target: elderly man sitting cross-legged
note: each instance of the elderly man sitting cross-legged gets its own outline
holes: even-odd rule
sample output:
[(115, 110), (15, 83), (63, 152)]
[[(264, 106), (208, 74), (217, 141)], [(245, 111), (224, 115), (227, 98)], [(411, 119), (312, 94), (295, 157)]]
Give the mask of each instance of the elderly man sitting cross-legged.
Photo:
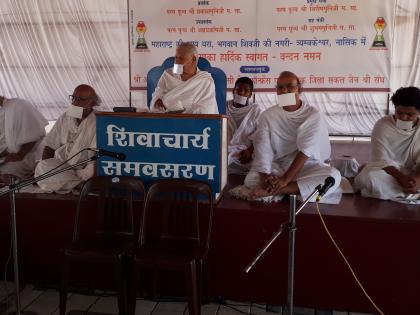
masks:
[[(327, 177), (335, 178), (335, 184), (327, 193), (323, 202), (338, 203), (341, 197), (340, 191), (334, 192), (340, 186), (341, 176), (337, 170), (325, 164), (324, 161), (329, 158), (331, 150), (328, 135), (328, 131), (322, 115), (317, 109), (303, 102), (299, 96), (301, 85), (298, 77), (293, 73), (286, 71), (281, 73), (277, 81), (277, 96), (278, 104), (268, 109), (261, 114), (256, 131), (253, 136), (254, 154), (251, 170), (245, 178), (245, 186), (248, 190), (247, 199), (279, 200), (284, 194), (300, 194), (302, 199), (306, 199), (318, 185), (323, 183)], [(235, 195), (235, 189), (231, 192)]]
[[(96, 147), (96, 119), (93, 107), (99, 105), (99, 99), (94, 89), (88, 85), (79, 85), (70, 96), (71, 104), (67, 111), (59, 117), (53, 128), (45, 138), (45, 146), (42, 159), (38, 164), (35, 170), (35, 175), (38, 176), (57, 167), (64, 162), (73, 156), (73, 158), (64, 164), (62, 168), (69, 165), (73, 165), (86, 159), (94, 153), (89, 151), (84, 151), (78, 154), (83, 149)], [(66, 171), (39, 182), (38, 185), (43, 189), (49, 191), (53, 191), (62, 193), (69, 192), (83, 181), (88, 179), (94, 175), (94, 165), (91, 163), (86, 166), (80, 166), (75, 169)]]

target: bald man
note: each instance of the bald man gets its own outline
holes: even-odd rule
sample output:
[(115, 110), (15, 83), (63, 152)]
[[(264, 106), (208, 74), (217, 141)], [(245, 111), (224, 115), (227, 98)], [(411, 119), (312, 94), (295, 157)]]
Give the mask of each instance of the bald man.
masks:
[(156, 112), (170, 112), (200, 114), (218, 114), (218, 110), (215, 93), (215, 85), (210, 73), (197, 69), (198, 55), (196, 47), (192, 44), (187, 42), (183, 42), (177, 47), (175, 57), (175, 63), (173, 68), (165, 70), (160, 79), (152, 97), (151, 104), (151, 111)]
[[(78, 163), (90, 157), (93, 153), (88, 151), (84, 151), (80, 154), (76, 154), (86, 148), (96, 148), (96, 120), (94, 111), (94, 107), (100, 104), (99, 99), (94, 89), (88, 85), (80, 85), (74, 89), (73, 95), (69, 95), (71, 104), (65, 113), (60, 116), (52, 129), (45, 138), (45, 146), (42, 157), (35, 170), (35, 176), (41, 175), (52, 169), (57, 167), (74, 155), (76, 156), (66, 163), (61, 168)], [(69, 192), (83, 181), (88, 179), (94, 175), (94, 162), (90, 164), (66, 171), (39, 182), (37, 183), (43, 190), (64, 193)]]
[(45, 135), (45, 126), (49, 123), (37, 110), (32, 104), (25, 100), (17, 98), (8, 99), (0, 95), (0, 185), (9, 184), (9, 174), (21, 179), (33, 175), (36, 161), (40, 158), (42, 151), (41, 141)]
[(340, 191), (335, 198), (328, 198), (340, 185), (341, 176), (337, 170), (325, 164), (324, 161), (329, 158), (331, 151), (327, 128), (322, 113), (300, 99), (301, 85), (298, 77), (293, 72), (283, 71), (278, 78), (276, 87), (277, 91), (277, 105), (268, 109), (261, 114), (257, 125), (257, 129), (253, 136), (254, 154), (251, 170), (245, 178), (245, 186), (251, 189), (250, 199), (272, 196), (282, 196), (286, 194), (300, 194), (302, 199), (306, 199), (312, 192), (318, 184), (322, 184), (328, 176), (334, 177), (335, 183), (321, 201), (331, 203), (338, 203), (340, 196)]

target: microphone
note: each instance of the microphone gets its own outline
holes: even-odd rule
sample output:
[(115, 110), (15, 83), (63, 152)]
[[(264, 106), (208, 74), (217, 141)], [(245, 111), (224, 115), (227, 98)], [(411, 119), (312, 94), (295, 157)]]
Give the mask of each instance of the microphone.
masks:
[(97, 152), (99, 156), (106, 156), (114, 158), (119, 160), (122, 161), (126, 159), (126, 155), (123, 153), (118, 153), (102, 149), (99, 149), (89, 148), (90, 152), (91, 151)]
[(319, 194), (316, 199), (316, 202), (319, 202), (321, 198), (321, 196), (322, 198), (333, 185), (334, 187), (335, 181), (335, 180), (332, 176), (326, 178), (324, 184), (319, 190)]

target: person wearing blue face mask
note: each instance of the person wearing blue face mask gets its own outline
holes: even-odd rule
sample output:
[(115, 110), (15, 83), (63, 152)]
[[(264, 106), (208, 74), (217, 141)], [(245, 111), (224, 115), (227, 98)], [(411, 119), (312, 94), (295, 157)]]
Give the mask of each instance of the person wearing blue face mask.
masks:
[(227, 101), (228, 131), (228, 150), (229, 154), (228, 159), (228, 172), (232, 174), (247, 174), (250, 168), (254, 149), (252, 142), (252, 134), (255, 132), (258, 119), (261, 114), (266, 108), (261, 104), (253, 103), (251, 99), (253, 91), (253, 81), (247, 77), (242, 77), (236, 80), (233, 91), (233, 100)]
[(7, 98), (0, 95), (0, 186), (10, 183), (10, 175), (22, 179), (32, 175), (35, 167), (36, 162), (40, 157), (42, 153), (42, 140), (45, 135), (45, 126), (49, 123), (37, 110), (34, 106), (27, 101), (19, 98)]
[(420, 111), (420, 89), (416, 87), (402, 87), (395, 92), (391, 99), (395, 107), (395, 113), (384, 117), (377, 121), (373, 129), (371, 138), (372, 148), (372, 159), (355, 179), (355, 185), (362, 195), (368, 197), (412, 203), (416, 200), (420, 203), (420, 125), (419, 121)]
[[(51, 131), (47, 135), (44, 140), (45, 146), (41, 160), (36, 167), (35, 172), (35, 176), (39, 176), (56, 167), (83, 149), (96, 147), (96, 119), (94, 111), (94, 107), (100, 105), (100, 100), (95, 91), (91, 86), (82, 84), (76, 87), (73, 94), (69, 95), (71, 103), (66, 112), (59, 117)], [(94, 175), (94, 162), (86, 166), (66, 171), (39, 182), (37, 183), (43, 190), (60, 192), (62, 193), (69, 192), (83, 181), (88, 179)], [(73, 165), (88, 158), (94, 152), (85, 151), (78, 154), (63, 166)]]
[(197, 69), (197, 63), (199, 58), (196, 47), (191, 43), (187, 42), (183, 42), (176, 48), (175, 61), (173, 68), (165, 70), (160, 79), (152, 96), (151, 105), (151, 111), (156, 112), (172, 112), (196, 114), (218, 114), (218, 110), (215, 93), (215, 85), (210, 73)]

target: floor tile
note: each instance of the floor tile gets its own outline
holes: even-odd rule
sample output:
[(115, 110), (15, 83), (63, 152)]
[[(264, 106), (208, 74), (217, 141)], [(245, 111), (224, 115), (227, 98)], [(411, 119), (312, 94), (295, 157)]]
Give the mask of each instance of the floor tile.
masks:
[[(40, 315), (49, 315), (53, 313), (58, 309), (59, 301), (59, 293), (55, 290), (49, 289), (45, 291), (40, 295), (27, 305), (29, 306), (24, 307), (22, 301), (21, 302), (22, 308), (25, 310), (34, 312)], [(31, 293), (28, 293), (28, 296), (31, 297)], [(35, 292), (37, 290), (32, 290)]]
[(187, 304), (186, 302), (159, 302), (154, 310), (152, 314), (155, 315), (180, 315), (184, 314)]
[(94, 304), (89, 308), (89, 312), (103, 313), (110, 314), (118, 314), (119, 312), (118, 308), (117, 297), (115, 296), (103, 296), (96, 300)]

